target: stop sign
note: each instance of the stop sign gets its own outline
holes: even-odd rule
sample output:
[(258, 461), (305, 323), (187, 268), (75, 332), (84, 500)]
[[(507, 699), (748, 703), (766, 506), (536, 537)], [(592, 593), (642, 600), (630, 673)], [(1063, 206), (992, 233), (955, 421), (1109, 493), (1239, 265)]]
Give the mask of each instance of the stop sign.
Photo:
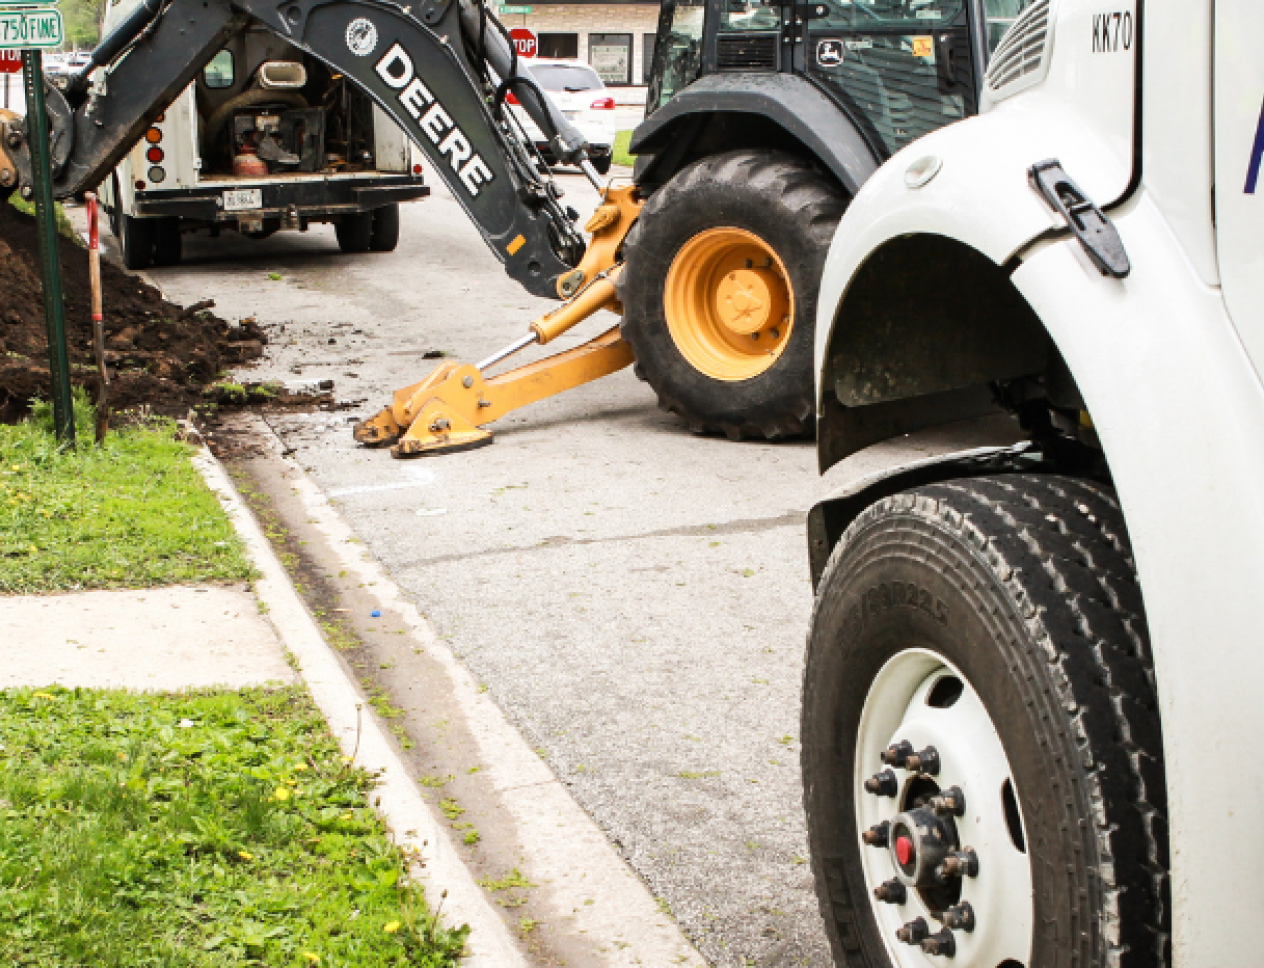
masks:
[(534, 32), (526, 28), (515, 28), (510, 31), (510, 35), (515, 45), (518, 55), (525, 58), (534, 58), (538, 52), (538, 39)]
[(0, 74), (18, 73), (21, 69), (21, 51), (11, 50), (0, 51)]

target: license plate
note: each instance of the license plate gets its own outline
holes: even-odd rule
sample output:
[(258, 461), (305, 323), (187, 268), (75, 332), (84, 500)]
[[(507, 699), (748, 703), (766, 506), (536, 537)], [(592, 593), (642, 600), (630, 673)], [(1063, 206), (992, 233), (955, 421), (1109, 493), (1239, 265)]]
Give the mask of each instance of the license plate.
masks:
[(228, 211), (244, 211), (262, 209), (262, 189), (241, 189), (239, 190), (227, 190), (223, 192), (223, 210)]

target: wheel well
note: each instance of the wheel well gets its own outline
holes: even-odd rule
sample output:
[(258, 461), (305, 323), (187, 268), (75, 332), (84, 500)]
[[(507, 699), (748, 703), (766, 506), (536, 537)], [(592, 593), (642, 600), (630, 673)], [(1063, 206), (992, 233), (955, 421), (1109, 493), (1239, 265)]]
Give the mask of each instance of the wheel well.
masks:
[(1022, 395), (1041, 395), (1052, 373), (1061, 376), (1065, 368), (1042, 322), (1010, 280), (1010, 272), (970, 246), (944, 236), (921, 234), (893, 239), (875, 250), (854, 276), (835, 313), (821, 371), (818, 446), (822, 471), (866, 446), (897, 435), (1005, 408), (1012, 402), (1002, 388), (1020, 386)]
[(650, 194), (684, 168), (699, 159), (736, 149), (773, 149), (807, 160), (847, 194), (851, 194), (831, 166), (798, 137), (774, 119), (759, 113), (722, 111), (695, 113), (682, 116), (658, 131), (638, 158), (635, 180), (645, 193)]

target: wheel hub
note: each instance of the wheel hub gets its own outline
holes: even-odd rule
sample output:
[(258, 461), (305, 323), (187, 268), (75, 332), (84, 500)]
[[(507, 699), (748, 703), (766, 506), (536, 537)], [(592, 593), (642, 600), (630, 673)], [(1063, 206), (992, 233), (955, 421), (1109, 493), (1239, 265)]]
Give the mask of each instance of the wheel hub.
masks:
[(754, 378), (771, 368), (787, 346), (794, 326), (794, 295), (787, 271), (773, 248), (753, 232), (731, 227), (718, 227), (702, 231), (685, 243), (675, 255), (666, 277), (663, 294), (665, 319), (675, 347), (695, 369), (717, 380), (738, 381)]
[(962, 675), (937, 656), (922, 650), (908, 650), (891, 659), (874, 681), (864, 707), (858, 737), (854, 793), (862, 864), (877, 927), (896, 968), (924, 968), (931, 965), (1029, 965), (1034, 922), (1031, 869), (1008, 761), (995, 728), (981, 700)]
[(716, 289), (716, 312), (722, 323), (735, 334), (748, 336), (761, 330), (767, 324), (773, 301), (772, 288), (776, 283), (774, 274), (770, 270), (762, 268), (743, 268), (732, 271), (721, 279)]

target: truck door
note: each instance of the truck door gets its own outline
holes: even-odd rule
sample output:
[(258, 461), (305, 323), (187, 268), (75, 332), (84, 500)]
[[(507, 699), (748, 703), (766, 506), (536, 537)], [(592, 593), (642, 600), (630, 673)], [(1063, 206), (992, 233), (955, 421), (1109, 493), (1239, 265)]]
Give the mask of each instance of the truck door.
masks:
[(1217, 0), (1215, 7), (1214, 97), (1215, 205), (1218, 260), (1224, 298), (1237, 329), (1258, 372), (1264, 375), (1264, 163), (1264, 62), (1254, 44), (1259, 22), (1259, 0)]

